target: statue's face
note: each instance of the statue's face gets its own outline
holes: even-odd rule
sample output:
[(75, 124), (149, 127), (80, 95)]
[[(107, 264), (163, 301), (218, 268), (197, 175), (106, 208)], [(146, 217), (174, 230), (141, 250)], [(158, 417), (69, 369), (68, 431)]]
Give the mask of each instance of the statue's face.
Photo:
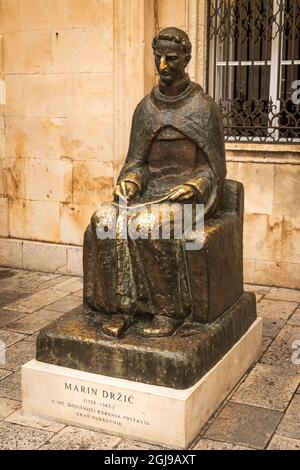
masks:
[(155, 58), (155, 62), (161, 81), (168, 85), (170, 85), (184, 78), (185, 74), (185, 68), (188, 62), (186, 55), (182, 48), (180, 44), (176, 44), (175, 42), (166, 40), (158, 40), (156, 48), (154, 52)]

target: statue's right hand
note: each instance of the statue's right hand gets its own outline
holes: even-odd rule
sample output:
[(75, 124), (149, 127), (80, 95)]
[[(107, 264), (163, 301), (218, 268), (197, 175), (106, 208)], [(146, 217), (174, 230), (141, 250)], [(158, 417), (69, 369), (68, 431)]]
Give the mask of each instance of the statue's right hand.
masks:
[(134, 183), (130, 181), (125, 181), (118, 183), (115, 189), (114, 194), (114, 198), (116, 199), (122, 197), (120, 198), (125, 198), (129, 200), (133, 198), (139, 188), (138, 188), (137, 184)]

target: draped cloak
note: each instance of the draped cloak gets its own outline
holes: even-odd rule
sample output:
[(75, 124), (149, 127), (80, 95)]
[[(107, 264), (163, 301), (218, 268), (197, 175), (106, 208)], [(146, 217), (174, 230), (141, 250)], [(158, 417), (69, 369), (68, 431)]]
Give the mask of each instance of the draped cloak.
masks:
[[(173, 97), (162, 95), (157, 85), (138, 105), (133, 117), (128, 154), (117, 182), (130, 181), (135, 183), (140, 190), (133, 202), (143, 203), (159, 201), (172, 190), (172, 185), (186, 184), (192, 187), (195, 195), (194, 203), (204, 203), (206, 218), (213, 217), (218, 205), (226, 175), (225, 153), (222, 120), (215, 102), (205, 94), (199, 84), (191, 82), (188, 88), (181, 94)], [(193, 299), (189, 284), (189, 268), (186, 261), (185, 250), (185, 240), (169, 239), (120, 239), (117, 234), (115, 239), (96, 239), (97, 225), (105, 219), (115, 216), (120, 218), (118, 209), (100, 205), (92, 218), (90, 229), (90, 235), (86, 234), (85, 245), (87, 264), (87, 287), (84, 293), (86, 303), (95, 310), (111, 313), (144, 313), (170, 316), (174, 318), (186, 318), (193, 314)], [(158, 185), (152, 185), (150, 180), (157, 177), (150, 171), (149, 156), (160, 135), (169, 131), (177, 133), (195, 145), (196, 150), (201, 157), (194, 165), (189, 175), (183, 175), (180, 169), (186, 163), (181, 161), (176, 175), (177, 181), (168, 179), (168, 168), (158, 168), (160, 180)]]

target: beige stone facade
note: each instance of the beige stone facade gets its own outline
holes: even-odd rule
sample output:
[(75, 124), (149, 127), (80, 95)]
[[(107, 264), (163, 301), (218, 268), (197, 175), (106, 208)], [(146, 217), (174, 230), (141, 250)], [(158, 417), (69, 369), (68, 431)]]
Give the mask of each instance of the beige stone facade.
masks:
[[(206, 67), (206, 0), (1, 0), (1, 17), (0, 148), (0, 264), (31, 269), (79, 274), (82, 238), (85, 227), (98, 202), (110, 200), (113, 187), (126, 154), (132, 113), (137, 103), (151, 88), (156, 81), (152, 58), (151, 40), (156, 30), (171, 25), (187, 30), (193, 45), (193, 58), (189, 66), (189, 73), (194, 80), (204, 83)], [(267, 284), (296, 288), (300, 288), (300, 146), (248, 144), (227, 144), (228, 176), (244, 183), (246, 195), (245, 206), (245, 280), (250, 283)]]

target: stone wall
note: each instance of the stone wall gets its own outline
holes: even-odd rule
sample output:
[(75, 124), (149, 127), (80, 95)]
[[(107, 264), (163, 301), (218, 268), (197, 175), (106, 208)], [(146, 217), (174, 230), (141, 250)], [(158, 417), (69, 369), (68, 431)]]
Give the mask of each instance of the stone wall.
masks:
[(113, 148), (113, 105), (114, 93), (113, 66), (114, 62), (113, 39), (113, 2), (109, 0), (50, 0), (2, 0), (4, 51), (4, 78), (6, 87), (5, 126), (5, 155), (7, 195), (9, 206), (9, 221), (1, 234), (16, 238), (62, 243), (81, 244), (83, 230), (100, 198), (109, 199), (112, 190), (114, 161)]
[(244, 276), (246, 281), (251, 283), (284, 286), (292, 288), (300, 288), (300, 152), (296, 146), (254, 145), (249, 144), (234, 150), (234, 145), (227, 148), (227, 161), (228, 177), (243, 182), (245, 190), (244, 245)]
[[(155, 80), (151, 46), (151, 41), (155, 30), (172, 25), (187, 30), (193, 44), (193, 58), (189, 66), (189, 73), (193, 79), (204, 84), (206, 68), (206, 0), (1, 0), (0, 46), (1, 50), (0, 113), (0, 263), (17, 267), (78, 274), (81, 270), (81, 246), (84, 229), (98, 202), (110, 199), (114, 183), (125, 158), (133, 109), (144, 94), (150, 90)], [(300, 288), (300, 151), (294, 146), (235, 145), (227, 146), (228, 176), (243, 182), (246, 190), (244, 244), (245, 264), (245, 281), (250, 282)], [(6, 87), (6, 101), (3, 91)]]

